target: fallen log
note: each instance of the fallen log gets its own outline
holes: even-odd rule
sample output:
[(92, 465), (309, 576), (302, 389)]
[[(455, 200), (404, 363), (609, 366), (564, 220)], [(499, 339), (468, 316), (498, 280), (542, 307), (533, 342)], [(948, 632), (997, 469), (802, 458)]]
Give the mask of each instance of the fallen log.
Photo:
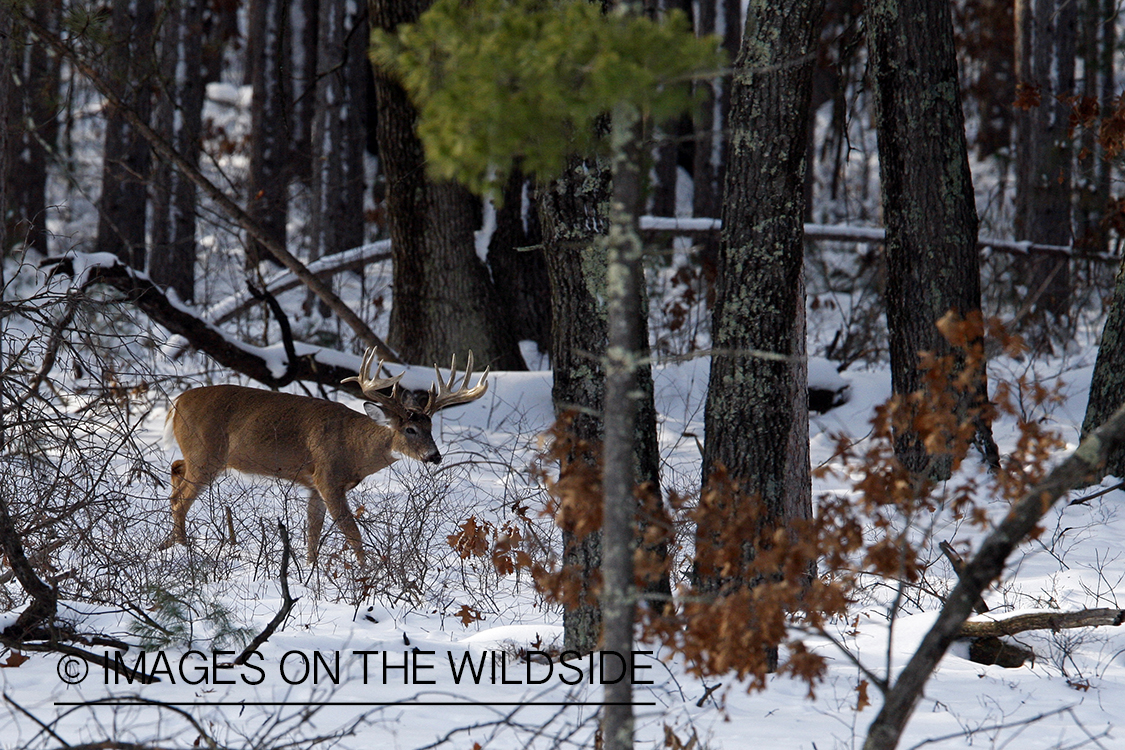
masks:
[(1051, 611), (1047, 612), (1024, 613), (1001, 619), (979, 619), (964, 621), (957, 637), (966, 638), (996, 637), (1015, 634), (1032, 630), (1049, 630), (1054, 631), (1084, 627), (1119, 626), (1125, 623), (1125, 609), (1101, 608), (1066, 612)]

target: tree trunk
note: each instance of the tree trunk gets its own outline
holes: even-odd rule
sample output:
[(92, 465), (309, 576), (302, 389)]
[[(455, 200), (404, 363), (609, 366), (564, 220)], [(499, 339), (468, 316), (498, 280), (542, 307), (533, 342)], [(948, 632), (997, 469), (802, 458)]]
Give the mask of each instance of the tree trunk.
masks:
[(364, 237), (364, 159), (366, 92), (366, 13), (363, 7), (349, 0), (320, 0), (318, 59), (316, 68), (321, 74), (316, 84), (315, 95), (316, 108), (312, 140), (314, 158), (312, 227), (313, 259), (336, 253), (362, 245)]
[[(0, 99), (14, 115), (9, 146), (9, 169), (0, 172), (0, 178), (8, 182), (10, 209), (0, 214), (9, 232), (0, 249), (5, 251), (17, 243), (23, 243), (45, 255), (49, 254), (46, 193), (49, 150), (54, 149), (58, 132), (59, 86), (59, 59), (48, 55), (45, 47), (33, 41), (23, 26), (15, 25), (15, 36), (5, 41), (6, 49), (11, 51), (20, 85), (11, 87), (4, 99)], [(41, 1), (28, 9), (40, 23), (51, 28), (57, 28), (59, 5)]]
[[(1075, 237), (1077, 246), (1086, 251), (1106, 254), (1109, 250), (1109, 232), (1105, 221), (1110, 199), (1110, 180), (1111, 166), (1097, 140), (1098, 133), (1096, 127), (1083, 127), (1079, 135), (1080, 154), (1077, 163), (1077, 203), (1075, 207)], [(1116, 4), (1103, 0), (1086, 0), (1082, 5), (1081, 29), (1083, 69), (1082, 96), (1086, 101), (1094, 102), (1099, 116), (1104, 119), (1111, 115), (1114, 93), (1114, 61)]]
[[(610, 198), (609, 172), (594, 163), (573, 158), (565, 175), (539, 190), (539, 204), (545, 256), (550, 282), (553, 327), (551, 361), (554, 376), (552, 398), (557, 418), (573, 412), (572, 433), (588, 446), (601, 443), (605, 375), (603, 357), (608, 332), (599, 293), (604, 284), (604, 257), (595, 246), (596, 237), (608, 231), (608, 219), (603, 210)], [(601, 614), (593, 574), (601, 568), (601, 530), (581, 537), (563, 528), (563, 566), (584, 572), (579, 600), (564, 609), (564, 649), (585, 653), (596, 650), (601, 626)], [(594, 455), (573, 457), (593, 463), (598, 459)]]
[[(291, 97), (289, 76), (286, 67), (289, 59), (288, 32), (288, 0), (251, 0), (249, 15), (249, 36), (255, 40), (251, 47), (250, 71), (252, 91), (250, 149), (247, 213), (269, 233), (271, 240), (284, 247), (286, 243), (291, 150), (289, 114)], [(255, 238), (247, 238), (247, 268), (254, 268), (263, 260), (272, 260), (272, 256)]]
[[(976, 247), (977, 219), (960, 100), (950, 7), (947, 0), (876, 0), (868, 4), (867, 27), (878, 134), (887, 262), (886, 300), (893, 392), (907, 395), (924, 388), (917, 353), (947, 354), (951, 348), (934, 324), (951, 309), (963, 317), (980, 309), (979, 257)], [(939, 478), (949, 476), (952, 456), (930, 457), (913, 432), (896, 436), (896, 454), (911, 470)], [(960, 415), (984, 404), (988, 396), (983, 376), (975, 392), (953, 394)], [(978, 437), (990, 462), (996, 454), (990, 425), (977, 419)]]
[[(112, 253), (137, 270), (145, 269), (147, 185), (150, 167), (150, 149), (144, 138), (129, 125), (121, 112), (111, 106), (108, 110), (103, 157), (103, 176), (95, 251)], [(125, 107), (132, 109), (145, 123), (150, 119), (152, 97), (154, 9), (152, 0), (113, 0), (111, 8), (111, 36), (106, 54), (108, 58), (107, 78)]]
[[(388, 341), (406, 363), (427, 364), (447, 360), (451, 352), (459, 354), (462, 362), (468, 350), (473, 350), (477, 358), (500, 370), (525, 370), (516, 341), (500, 307), (498, 296), (485, 266), (476, 253), (474, 232), (479, 222), (479, 204), (464, 188), (450, 183), (433, 183), (426, 178), (423, 149), (414, 132), (416, 113), (401, 86), (376, 67), (375, 86), (378, 105), (377, 135), (382, 168), (386, 176), (388, 189), (387, 202), (393, 258), (394, 292)], [(414, 22), (429, 4), (426, 0), (403, 2), (368, 0), (371, 26), (392, 32), (398, 24)]]
[(503, 306), (507, 311), (517, 341), (532, 340), (543, 354), (551, 352), (551, 327), (550, 286), (538, 217), (529, 193), (533, 192), (533, 182), (516, 169), (510, 177), (504, 191), (504, 203), (496, 209), (496, 226), (489, 243), (488, 264)]
[[(319, 43), (320, 38), (319, 21), (325, 12), (320, 6), (325, 3), (332, 4), (333, 0), (290, 0), (288, 25), (290, 64), (287, 73), (292, 99), (289, 117), (291, 124), (290, 146), (291, 150), (291, 173), (294, 178), (307, 182), (312, 179), (318, 153), (313, 145), (315, 121), (319, 111), (319, 76), (333, 69), (321, 66)], [(352, 16), (363, 14), (362, 4), (353, 2), (347, 9)], [(356, 35), (365, 41), (366, 34), (361, 32)], [(336, 57), (340, 59), (340, 50), (336, 48)], [(362, 94), (362, 79), (359, 83)], [(344, 5), (337, 0), (335, 4)]]
[[(618, 105), (612, 114), (613, 179), (606, 275), (607, 344), (604, 423), (605, 427), (603, 491), (603, 554), (602, 571), (603, 649), (631, 657), (636, 609), (636, 588), (634, 584), (634, 556), (637, 540), (634, 460), (643, 392), (639, 386), (638, 371), (648, 368), (647, 316), (644, 307), (644, 249), (637, 222), (643, 206), (643, 169), (641, 124), (632, 109)], [(626, 674), (613, 674), (606, 686), (602, 728), (605, 750), (630, 750), (633, 744), (632, 685)]]
[[(16, 24), (12, 13), (0, 13), (0, 105), (0, 152), (0, 289), (5, 288), (4, 263), (9, 247), (15, 243), (10, 234), (12, 228), (7, 218), (15, 213), (15, 202), (12, 198), (13, 191), (8, 178), (14, 160), (13, 145), (19, 142), (17, 126), (17, 108), (11, 105), (18, 91), (14, 84), (15, 74), (19, 68), (18, 47), (16, 41), (23, 36)], [(3, 415), (7, 412), (4, 379), (0, 377), (0, 451), (6, 446)], [(3, 345), (3, 337), (0, 335), (0, 370), (5, 369)]]
[[(156, 107), (155, 128), (171, 146), (193, 165), (197, 165), (201, 148), (202, 110), (204, 96), (202, 47), (203, 29), (202, 4), (190, 0), (176, 0), (165, 4), (161, 40), (161, 72), (165, 86)], [(180, 300), (190, 303), (194, 298), (196, 196), (194, 184), (172, 164), (161, 160), (156, 163), (153, 173), (152, 209), (152, 240), (149, 255), (150, 277), (157, 285), (173, 288)]]
[[(1125, 403), (1125, 261), (1116, 276), (1112, 301), (1106, 319), (1091, 381), (1088, 402), (1081, 433), (1083, 437), (1091, 433)], [(1105, 466), (1093, 480), (1097, 480), (1106, 475), (1125, 478), (1125, 447), (1120, 447), (1109, 454)]]
[[(697, 217), (720, 217), (722, 209), (722, 194), (725, 176), (727, 142), (726, 135), (731, 103), (731, 85), (726, 77), (697, 83), (702, 89), (699, 106), (695, 109), (695, 147), (693, 159), (693, 215)], [(731, 59), (735, 59), (739, 51), (742, 33), (741, 3), (733, 0), (703, 0), (699, 5), (699, 14), (696, 30), (699, 35), (715, 33), (722, 35), (724, 48)], [(717, 244), (710, 241), (704, 243), (702, 254), (704, 264), (713, 267), (718, 250)]]
[[(743, 47), (735, 65), (723, 227), (712, 329), (714, 346), (705, 415), (704, 483), (723, 466), (740, 496), (762, 504), (761, 523), (768, 528), (811, 517), (811, 484), (808, 447), (807, 369), (803, 264), (804, 178), (811, 84), (815, 61), (809, 53), (815, 48), (823, 6), (822, 0), (807, 0), (781, 8), (768, 0), (754, 0), (749, 7)], [(704, 564), (697, 564), (697, 586), (716, 595), (730, 586), (752, 585), (752, 581), (725, 578)], [(696, 545), (713, 545), (724, 518), (701, 520)], [(776, 664), (775, 648), (769, 662)]]
[[(1077, 13), (1077, 3), (1070, 0), (1018, 0), (1016, 4), (1016, 67), (1020, 85), (1037, 90), (1040, 102), (1036, 106), (1025, 96), (1016, 120), (1016, 199), (1015, 238), (1038, 244), (1069, 245), (1073, 240), (1071, 197), (1072, 158), (1069, 132), (1070, 98), (1074, 91)], [(1025, 277), (1036, 324), (1043, 335), (1049, 331), (1050, 323), (1044, 316), (1064, 317), (1069, 314), (1070, 288), (1068, 257), (1060, 254), (1032, 253), (1025, 268)]]

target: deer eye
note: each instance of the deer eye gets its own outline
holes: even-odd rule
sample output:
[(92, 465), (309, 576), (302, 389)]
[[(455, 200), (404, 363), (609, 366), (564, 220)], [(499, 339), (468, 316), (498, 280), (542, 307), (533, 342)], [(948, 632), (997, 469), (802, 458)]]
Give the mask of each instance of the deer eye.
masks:
[(417, 428), (411, 426), (407, 426), (404, 431), (407, 435), (414, 436), (418, 434)]

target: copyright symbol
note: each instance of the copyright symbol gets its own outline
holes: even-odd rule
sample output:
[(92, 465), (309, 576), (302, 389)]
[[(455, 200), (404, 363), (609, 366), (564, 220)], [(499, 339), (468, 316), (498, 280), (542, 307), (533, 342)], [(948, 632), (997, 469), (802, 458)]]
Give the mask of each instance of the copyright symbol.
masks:
[(71, 685), (76, 685), (82, 683), (87, 676), (89, 671), (89, 664), (84, 660), (73, 656), (67, 655), (61, 658), (57, 665), (57, 673), (60, 679), (65, 683)]

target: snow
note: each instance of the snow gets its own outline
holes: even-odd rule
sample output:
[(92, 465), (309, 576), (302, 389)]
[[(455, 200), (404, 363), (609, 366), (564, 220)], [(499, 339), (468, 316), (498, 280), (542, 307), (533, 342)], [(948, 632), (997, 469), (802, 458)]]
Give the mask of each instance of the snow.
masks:
[[(13, 699), (0, 710), (6, 745), (43, 744), (41, 720), (69, 742), (94, 741), (111, 725), (116, 736), (146, 742), (185, 742), (195, 735), (179, 714), (135, 701), (175, 703), (225, 742), (300, 740), (342, 732), (344, 748), (388, 741), (401, 748), (423, 747), (449, 736), (452, 746), (527, 747), (592, 744), (600, 698), (599, 661), (571, 660), (571, 667), (520, 660), (517, 653), (557, 648), (563, 636), (559, 612), (539, 601), (525, 577), (495, 577), (441, 549), (445, 535), (471, 514), (497, 524), (509, 519), (511, 497), (533, 504), (543, 496), (525, 474), (541, 432), (552, 420), (550, 371), (491, 374), (489, 394), (477, 402), (443, 413), (434, 430), (450, 465), (434, 469), (404, 462), (365, 481), (352, 495), (353, 504), (399, 503), (420, 485), (438, 480), (447, 506), (429, 542), (436, 572), (419, 572), (424, 588), (412, 591), (377, 585), (369, 594), (330, 586), (295, 561), (289, 583), (299, 600), (289, 621), (242, 667), (228, 666), (237, 646), (212, 643), (211, 624), (199, 620), (194, 642), (147, 650), (145, 668), (163, 681), (141, 686), (94, 665), (81, 683), (69, 687), (59, 676), (87, 666), (55, 654), (32, 654), (20, 667), (0, 670), (0, 688)], [(907, 729), (902, 748), (933, 739), (929, 746), (1072, 747), (1093, 736), (1113, 748), (1125, 713), (1125, 634), (1104, 628), (1020, 636), (1040, 655), (1035, 663), (1015, 670), (969, 663), (962, 646), (944, 657)], [(810, 700), (805, 684), (774, 677), (765, 692), (750, 694), (729, 675), (700, 680), (688, 675), (681, 660), (658, 645), (637, 644), (636, 671), (637, 733), (642, 745), (662, 741), (666, 724), (684, 741), (694, 733), (708, 747), (743, 747), (751, 735), (757, 748), (824, 748), (857, 746), (880, 703), (876, 689), (867, 688), (875, 704), (856, 711), (860, 672), (832, 646), (813, 637), (808, 644), (831, 659), (827, 677)], [(1116, 606), (1125, 565), (1118, 543), (1125, 534), (1120, 492), (1052, 512), (1041, 540), (1023, 545), (1007, 576), (986, 597), (997, 615), (1042, 609)], [(167, 518), (156, 490), (137, 545), (151, 567), (173, 569), (221, 559), (230, 571), (200, 589), (230, 605), (240, 625), (258, 632), (280, 606), (275, 561), (261, 568), (254, 560), (262, 541), (248, 540), (233, 548), (217, 544), (204, 520), (234, 492), (255, 494), (250, 506), (267, 519), (277, 514), (278, 485), (231, 479), (198, 503), (188, 518), (197, 545), (160, 552), (152, 549)], [(655, 375), (666, 481), (688, 492), (699, 482), (697, 436), (701, 439), (708, 360), (703, 358), (657, 367)], [(927, 595), (892, 618), (877, 585), (855, 604), (852, 622), (839, 622), (837, 636), (875, 675), (897, 674), (934, 619), (938, 602)], [(810, 376), (826, 385), (849, 385), (851, 401), (812, 420), (813, 466), (832, 460), (833, 432), (864, 441), (873, 408), (890, 393), (886, 368), (837, 372), (833, 362), (811, 359)], [(65, 614), (80, 630), (127, 634), (134, 616), (118, 608), (66, 602)], [(1088, 387), (1089, 367), (1065, 372), (1064, 401), (1041, 415), (1075, 431)], [(934, 518), (938, 537), (972, 545), (981, 534), (950, 518)], [(432, 369), (409, 367), (404, 381), (411, 388), (429, 386)], [(948, 591), (953, 573), (935, 561), (929, 585)], [(163, 409), (155, 409), (143, 425), (155, 446), (163, 424)], [(839, 479), (817, 480), (816, 493), (847, 491)], [(484, 618), (463, 625), (456, 612), (468, 603)], [(998, 424), (1002, 450), (1012, 448), (1013, 424)], [(286, 512), (300, 549), (300, 510)], [(120, 658), (133, 667), (140, 653), (133, 648)], [(358, 357), (337, 355), (338, 363), (358, 366)], [(999, 378), (1013, 363), (1003, 362), (993, 369)], [(307, 716), (301, 709), (308, 701), (318, 704)], [(333, 576), (349, 576), (336, 561)], [(88, 705), (111, 698), (118, 705)], [(715, 682), (723, 687), (703, 700)], [(153, 469), (164, 470), (156, 453)]]

